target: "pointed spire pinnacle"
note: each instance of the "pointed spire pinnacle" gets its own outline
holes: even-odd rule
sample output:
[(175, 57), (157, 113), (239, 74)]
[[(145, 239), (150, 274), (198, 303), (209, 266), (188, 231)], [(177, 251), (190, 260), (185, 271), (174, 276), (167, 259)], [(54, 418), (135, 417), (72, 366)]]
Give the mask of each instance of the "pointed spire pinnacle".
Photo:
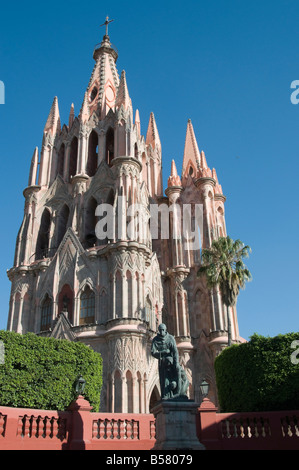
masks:
[(137, 131), (137, 135), (140, 136), (141, 134), (141, 129), (140, 120), (139, 111), (140, 110), (136, 109), (135, 118), (135, 123)]
[(122, 104), (125, 110), (126, 110), (131, 103), (131, 98), (130, 100), (126, 79), (126, 75), (124, 69), (121, 74), (121, 76), (117, 94), (116, 101), (116, 108), (120, 109)]
[(189, 118), (187, 125), (187, 129), (186, 133), (184, 153), (183, 162), (183, 175), (191, 165), (195, 171), (195, 173), (200, 166), (200, 158), (201, 158), (196, 139), (191, 121)]
[(71, 128), (74, 121), (75, 116), (74, 111), (74, 105), (72, 102), (69, 116), (69, 125), (68, 123), (69, 130)]
[(208, 169), (208, 167), (204, 151), (201, 151), (201, 161), (200, 165), (202, 169)]
[(155, 119), (153, 112), (151, 112), (147, 131), (146, 140), (146, 145), (152, 144), (151, 145), (154, 150), (157, 147), (161, 148), (161, 144), (157, 127)]
[(171, 167), (171, 176), (174, 177), (178, 176), (177, 170), (176, 167), (175, 162), (176, 161), (172, 160)]
[(44, 134), (45, 133), (51, 132), (52, 135), (56, 135), (55, 134), (60, 132), (61, 130), (61, 125), (59, 112), (57, 95), (56, 97), (55, 95), (48, 117), (44, 130)]
[(168, 187), (178, 186), (179, 188), (181, 185), (181, 180), (179, 176), (178, 175), (176, 167), (175, 162), (176, 161), (172, 160), (171, 167), (171, 174), (169, 178), (168, 179)]
[(29, 175), (28, 186), (34, 186), (36, 183), (37, 172), (38, 164), (38, 160), (39, 156), (38, 151), (38, 147), (35, 147), (35, 148), (31, 161), (31, 163)]
[(219, 183), (217, 175), (215, 168), (213, 168), (212, 171), (212, 176), (213, 178), (216, 182), (216, 184), (214, 188), (214, 193), (219, 195), (220, 193), (221, 195), (223, 194), (222, 187)]
[(84, 123), (89, 119), (90, 115), (90, 111), (88, 101), (88, 94), (89, 93), (85, 92), (84, 98), (81, 110), (80, 109), (80, 114), (79, 116), (82, 122)]

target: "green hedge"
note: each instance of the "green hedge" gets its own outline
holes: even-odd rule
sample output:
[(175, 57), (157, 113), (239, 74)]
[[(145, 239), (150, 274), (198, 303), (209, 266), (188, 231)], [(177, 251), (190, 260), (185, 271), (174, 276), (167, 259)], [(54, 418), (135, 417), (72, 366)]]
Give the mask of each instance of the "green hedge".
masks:
[(255, 411), (294, 410), (299, 409), (299, 363), (297, 364), (299, 357), (299, 333), (291, 333), (283, 335), (279, 335), (275, 337), (266, 337), (255, 334), (251, 337), (249, 342), (238, 345), (233, 345), (222, 351), (215, 361), (215, 369), (220, 407), (221, 411), (226, 412)]
[(39, 337), (32, 333), (24, 335), (0, 330), (0, 339), (4, 344), (4, 363), (0, 364), (0, 405), (5, 406), (55, 410), (61, 411), (66, 409), (76, 396), (74, 385), (79, 374), (83, 376), (86, 381), (86, 385), (84, 394), (92, 406), (94, 411), (98, 411), (100, 402), (100, 394), (102, 383), (102, 360), (101, 355), (82, 343)]

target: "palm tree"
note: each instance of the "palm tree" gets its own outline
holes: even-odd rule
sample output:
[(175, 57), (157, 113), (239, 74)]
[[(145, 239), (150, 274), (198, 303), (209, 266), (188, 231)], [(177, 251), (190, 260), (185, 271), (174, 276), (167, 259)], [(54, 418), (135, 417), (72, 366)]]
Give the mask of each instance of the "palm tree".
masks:
[(226, 237), (220, 237), (212, 242), (211, 248), (202, 250), (202, 265), (198, 271), (198, 275), (206, 274), (207, 286), (210, 289), (219, 286), (222, 297), (222, 301), (226, 305), (227, 311), (228, 339), (228, 345), (231, 345), (231, 325), (230, 321), (229, 308), (236, 304), (240, 288), (244, 290), (246, 281), (250, 281), (252, 277), (251, 274), (243, 262), (243, 258), (248, 257), (251, 250), (250, 246), (246, 246), (239, 240), (234, 241), (228, 236)]

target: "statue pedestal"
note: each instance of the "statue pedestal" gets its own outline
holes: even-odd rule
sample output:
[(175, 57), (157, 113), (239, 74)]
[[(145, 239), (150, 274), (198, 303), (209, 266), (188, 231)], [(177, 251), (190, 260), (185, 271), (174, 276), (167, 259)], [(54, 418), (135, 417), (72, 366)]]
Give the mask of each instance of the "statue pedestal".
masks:
[(196, 416), (198, 408), (198, 404), (191, 400), (181, 400), (161, 400), (150, 412), (154, 414), (156, 421), (156, 442), (154, 448), (151, 450), (175, 450), (179, 449), (192, 450), (205, 450), (204, 445), (199, 442), (196, 431)]

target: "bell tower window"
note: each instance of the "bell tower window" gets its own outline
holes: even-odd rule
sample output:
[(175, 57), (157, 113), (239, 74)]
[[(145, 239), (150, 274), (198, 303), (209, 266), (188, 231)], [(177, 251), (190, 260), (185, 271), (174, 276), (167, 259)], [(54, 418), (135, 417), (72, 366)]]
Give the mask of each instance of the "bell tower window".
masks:
[(48, 257), (49, 253), (49, 237), (51, 217), (50, 213), (48, 209), (45, 209), (41, 218), (40, 228), (39, 231), (37, 239), (36, 250), (36, 260), (42, 259), (43, 258)]
[(89, 137), (88, 148), (88, 156), (86, 170), (88, 176), (92, 177), (96, 173), (98, 160), (98, 134), (94, 131), (92, 131)]
[(69, 181), (75, 174), (76, 176), (77, 168), (78, 148), (78, 141), (77, 137), (74, 137), (71, 143), (70, 155), (69, 170)]
[(111, 166), (112, 163), (111, 163), (114, 157), (114, 130), (111, 128), (109, 128), (106, 135), (106, 150), (105, 155), (106, 161), (109, 166)]
[(64, 169), (65, 151), (65, 147), (64, 144), (62, 144), (59, 151), (58, 155), (57, 172), (61, 177), (63, 177)]
[(82, 293), (80, 299), (80, 319), (79, 321), (80, 325), (83, 324), (87, 324), (94, 323), (95, 317), (95, 295), (93, 291), (91, 290), (89, 286), (87, 286)]
[(47, 293), (41, 305), (41, 324), (40, 331), (44, 331), (48, 330), (51, 326), (52, 320), (52, 300)]

